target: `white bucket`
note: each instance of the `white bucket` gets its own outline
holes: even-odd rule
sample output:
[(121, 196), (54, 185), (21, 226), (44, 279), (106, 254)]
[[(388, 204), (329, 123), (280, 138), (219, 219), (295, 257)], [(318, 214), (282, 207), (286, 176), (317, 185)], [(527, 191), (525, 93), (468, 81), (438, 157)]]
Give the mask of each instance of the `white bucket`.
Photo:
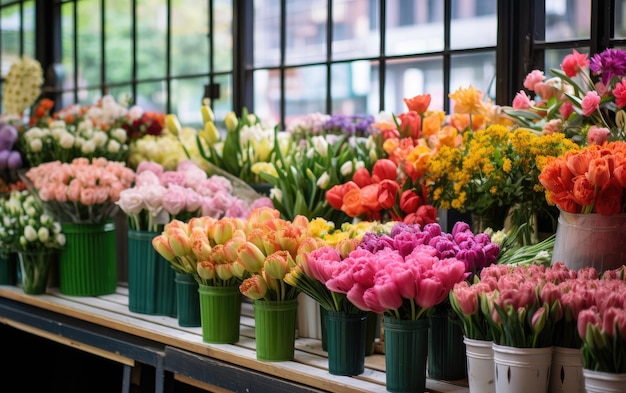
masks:
[(584, 393), (583, 360), (582, 349), (574, 348), (569, 348), (554, 346), (553, 350), (551, 372), (549, 389), (550, 393)]
[(626, 392), (626, 374), (618, 374), (595, 371), (587, 369), (583, 369), (584, 385), (587, 393), (621, 393)]
[(497, 345), (493, 343), (494, 361), (494, 367), (496, 386), (496, 393), (547, 393), (549, 384), (550, 372), (552, 360), (552, 347), (540, 348), (521, 348)]
[(469, 388), (470, 392), (491, 393), (495, 393), (494, 363), (493, 356), (492, 342), (488, 341), (472, 339), (464, 337), (464, 342), (466, 347), (467, 369), (467, 375)]

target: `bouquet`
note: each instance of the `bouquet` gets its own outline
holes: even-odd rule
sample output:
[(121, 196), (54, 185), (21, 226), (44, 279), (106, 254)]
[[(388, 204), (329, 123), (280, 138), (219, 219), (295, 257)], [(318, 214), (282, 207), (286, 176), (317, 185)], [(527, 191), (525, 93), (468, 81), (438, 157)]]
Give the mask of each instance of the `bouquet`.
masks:
[(525, 78), (524, 87), (535, 94), (533, 98), (523, 90), (519, 91), (511, 104), (513, 108), (506, 111), (518, 124), (546, 133), (562, 132), (579, 144), (602, 144), (607, 141), (623, 140), (625, 136), (626, 114), (623, 108), (626, 104), (626, 83), (623, 78), (626, 74), (626, 50), (609, 48), (588, 58), (587, 54), (575, 50), (564, 58), (559, 69), (549, 70), (555, 75), (547, 80), (542, 70), (533, 70)]
[(436, 306), (445, 300), (454, 284), (464, 279), (466, 275), (464, 262), (453, 257), (438, 257), (437, 240), (445, 241), (438, 224), (428, 224), (422, 232), (419, 225), (409, 225), (397, 222), (389, 234), (366, 233), (356, 249), (350, 252), (344, 258), (335, 248), (325, 247), (315, 250), (309, 254), (308, 261), (311, 271), (317, 270), (325, 282), (326, 287), (333, 292), (344, 294), (349, 301), (362, 311), (370, 311), (398, 319), (415, 320), (428, 316)]
[(539, 180), (539, 175), (548, 158), (562, 155), (569, 151), (578, 149), (577, 145), (560, 134), (539, 136), (527, 129), (518, 128), (513, 130), (501, 125), (492, 125), (484, 129), (472, 132), (468, 131), (463, 134), (463, 144), (459, 147), (441, 146), (437, 152), (430, 158), (428, 171), (426, 175), (426, 184), (434, 205), (443, 209), (455, 209), (486, 219), (493, 230), (501, 230), (513, 205), (512, 230), (525, 226), (521, 236), (525, 243), (536, 242), (532, 236), (534, 214), (544, 213), (550, 216), (554, 215), (545, 200), (543, 185)]
[[(340, 229), (335, 230), (334, 224), (321, 218), (317, 218), (310, 222), (308, 227), (312, 237), (307, 238), (301, 243), (299, 251), (296, 257), (296, 265), (283, 279), (289, 284), (313, 299), (322, 307), (328, 311), (350, 313), (361, 313), (362, 311), (347, 299), (346, 294), (332, 291), (325, 285), (327, 280), (331, 277), (338, 264), (352, 251), (356, 248), (364, 235), (369, 232), (382, 233), (389, 233), (391, 226), (378, 223), (361, 221), (357, 224), (343, 223)], [(332, 256), (336, 257), (332, 266), (321, 264), (322, 258), (317, 258), (312, 255), (319, 253), (329, 252)]]
[(199, 284), (210, 286), (238, 286), (247, 275), (245, 271), (237, 261), (236, 255), (237, 249), (245, 240), (244, 228), (246, 223), (242, 218), (228, 217), (217, 219), (210, 217), (204, 216), (191, 218), (188, 223), (175, 219), (165, 225), (163, 232), (152, 240), (153, 248), (170, 263), (177, 272), (191, 274)]
[(41, 87), (44, 82), (43, 70), (39, 61), (33, 59), (27, 55), (23, 55), (19, 60), (12, 64), (4, 82), (2, 95), (3, 99), (2, 105), (7, 115), (22, 116), (27, 109), (32, 106), (35, 101), (41, 94)]
[(140, 163), (137, 169), (134, 186), (120, 192), (119, 199), (116, 203), (129, 218), (129, 229), (157, 232), (162, 230), (164, 225), (174, 219), (186, 222), (193, 217), (206, 216), (217, 219), (225, 216), (230, 217), (247, 217), (252, 201), (248, 202), (237, 197), (232, 193), (233, 189), (229, 180), (223, 177), (215, 175), (209, 177), (197, 164), (189, 160), (182, 160), (175, 171), (166, 171), (160, 164), (146, 161)]
[(5, 254), (24, 251), (33, 252), (48, 249), (57, 249), (65, 246), (65, 237), (61, 230), (61, 225), (50, 214), (46, 213), (36, 197), (29, 190), (14, 190), (6, 197), (0, 199), (0, 214), (3, 218), (0, 222), (0, 253)]
[(126, 167), (124, 163), (111, 161), (104, 158), (76, 158), (70, 163), (63, 163), (59, 161), (47, 162), (31, 168), (26, 171), (23, 177), (28, 186), (42, 202), (47, 212), (55, 217), (57, 221), (64, 223), (104, 223), (111, 219), (117, 207), (116, 203), (119, 199), (121, 192), (131, 186), (135, 178), (135, 172)]
[(296, 259), (300, 252), (307, 251), (300, 246), (310, 235), (307, 229), (309, 220), (301, 215), (292, 221), (280, 219), (280, 211), (270, 208), (261, 208), (252, 211), (246, 223), (246, 237), (241, 245), (237, 249), (237, 261), (249, 275), (240, 286), (240, 290), (243, 295), (254, 300), (277, 301), (284, 301), (296, 299), (300, 292), (298, 288), (291, 285), (285, 280), (286, 276), (296, 266)]
[[(490, 333), (482, 331), (482, 337), (487, 339), (491, 336), (495, 344), (521, 348), (537, 348), (553, 346), (554, 326), (562, 316), (562, 312), (557, 285), (574, 274), (561, 263), (557, 263), (550, 267), (542, 265), (515, 266), (498, 264), (489, 266), (482, 270), (479, 281), (474, 284), (480, 287), (472, 289), (479, 296), (480, 312), (487, 322)], [(476, 322), (475, 310), (472, 306), (474, 297), (466, 292), (470, 290), (459, 287), (455, 296), (459, 299), (465, 327), (471, 319), (471, 327), (465, 329), (468, 334), (472, 334), (471, 328), (481, 327)], [(466, 296), (469, 302), (463, 306)]]
[(131, 144), (144, 135), (160, 136), (164, 127), (164, 114), (144, 110), (136, 105), (129, 108), (126, 104), (117, 103), (111, 95), (105, 95), (94, 105), (84, 106), (73, 104), (55, 113), (50, 113), (53, 107), (53, 102), (46, 98), (39, 102), (30, 121), (31, 128), (21, 135), (20, 142), (30, 166), (36, 166), (42, 163), (58, 160), (65, 163), (71, 162), (74, 158), (83, 157), (89, 158), (102, 157), (112, 161), (125, 162), (128, 158)]
[(240, 118), (233, 112), (228, 113), (224, 120), (226, 131), (224, 136), (218, 131), (214, 121), (214, 116), (206, 100), (202, 107), (204, 127), (197, 135), (197, 146), (201, 156), (212, 165), (236, 177), (249, 184), (255, 184), (262, 180), (251, 170), (254, 164), (260, 162), (269, 162), (272, 149), (281, 142), (279, 138), (284, 134), (275, 134), (273, 126), (264, 125), (256, 115), (250, 113), (244, 108)]
[(595, 213), (603, 215), (613, 215), (625, 213), (624, 187), (626, 187), (626, 142), (618, 141), (602, 145), (590, 145), (581, 150), (551, 159), (542, 170), (538, 179), (545, 188), (545, 198), (562, 210), (570, 213), (581, 214)]
[(271, 162), (253, 164), (252, 171), (274, 186), (269, 193), (274, 205), (284, 219), (291, 220), (300, 215), (311, 219), (323, 217), (338, 224), (349, 221), (349, 217), (328, 200), (328, 194), (333, 187), (349, 180), (357, 167), (364, 167), (369, 157), (368, 139), (347, 135), (340, 136), (323, 134), (310, 137), (302, 141), (291, 140), (284, 146), (274, 146)]

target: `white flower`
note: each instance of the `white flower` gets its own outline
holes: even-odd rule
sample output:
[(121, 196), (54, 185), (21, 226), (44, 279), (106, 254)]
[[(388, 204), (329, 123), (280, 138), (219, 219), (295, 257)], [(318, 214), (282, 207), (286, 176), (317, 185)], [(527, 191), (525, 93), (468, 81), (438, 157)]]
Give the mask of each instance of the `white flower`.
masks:
[(45, 243), (49, 240), (50, 234), (48, 228), (44, 227), (40, 227), (37, 232), (37, 236), (40, 242)]
[(325, 157), (328, 155), (328, 142), (324, 136), (316, 136), (312, 137), (312, 142), (315, 149), (320, 155), (320, 156)]
[(318, 179), (316, 183), (316, 184), (320, 189), (325, 190), (328, 188), (330, 181), (330, 177), (328, 173), (329, 172), (324, 172)]
[(282, 202), (283, 199), (282, 192), (281, 190), (275, 187), (270, 190), (270, 195), (268, 196), (272, 199), (274, 199), (279, 202)]
[(84, 142), (81, 147), (81, 152), (86, 155), (89, 155), (93, 153), (96, 149), (96, 145), (95, 141), (92, 139)]
[(28, 225), (24, 227), (24, 236), (27, 241), (32, 242), (38, 240), (38, 234), (36, 230), (30, 225)]
[(114, 139), (110, 139), (107, 145), (107, 151), (114, 154), (119, 152), (121, 149), (121, 145), (118, 141)]
[(75, 137), (70, 133), (66, 131), (60, 135), (59, 139), (59, 145), (64, 149), (71, 149), (74, 144), (75, 140)]
[(112, 130), (111, 129), (110, 136), (113, 138), (121, 144), (126, 143), (127, 139), (127, 131), (122, 128), (116, 128)]
[(340, 173), (344, 176), (346, 177), (352, 174), (353, 172), (353, 165), (352, 161), (346, 161), (340, 168)]
[(29, 145), (30, 151), (34, 152), (35, 153), (41, 152), (43, 147), (43, 144), (41, 139), (34, 139), (30, 141)]

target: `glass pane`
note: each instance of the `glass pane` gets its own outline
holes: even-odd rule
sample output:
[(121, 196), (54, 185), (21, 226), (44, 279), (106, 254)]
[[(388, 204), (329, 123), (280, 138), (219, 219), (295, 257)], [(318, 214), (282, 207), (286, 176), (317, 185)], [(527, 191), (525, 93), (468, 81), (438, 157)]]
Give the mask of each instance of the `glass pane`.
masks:
[(614, 14), (615, 22), (615, 32), (614, 34), (615, 38), (622, 38), (626, 37), (626, 0), (615, 0), (615, 10)]
[[(77, 104), (84, 106), (88, 106), (96, 104), (98, 100), (99, 100), (103, 97), (99, 88), (98, 89), (94, 88), (88, 89), (83, 88), (78, 91), (78, 100)], [(72, 103), (74, 102), (69, 102)]]
[(132, 105), (133, 101), (132, 92), (132, 87), (129, 85), (123, 85), (121, 86), (116, 86), (112, 87), (107, 90), (107, 94), (112, 96), (114, 98), (115, 102), (119, 104), (119, 105), (123, 105), (128, 107)]
[(101, 19), (100, 15), (101, 9), (99, 0), (83, 0), (77, 3), (78, 11), (77, 24), (78, 22), (76, 39), (77, 43), (78, 71), (78, 83), (79, 87), (101, 85), (101, 64), (102, 62), (100, 41), (102, 32)]
[(254, 67), (273, 66), (280, 64), (280, 29), (276, 28), (280, 23), (280, 8), (281, 0), (254, 0), (254, 43), (253, 47), (254, 53)]
[(451, 56), (450, 85), (450, 94), (460, 88), (466, 88), (470, 85), (483, 93), (484, 98), (490, 97), (492, 101), (495, 101), (495, 86), (496, 58), (495, 51), (459, 55)]
[(380, 2), (364, 2), (356, 0), (337, 0), (333, 2), (333, 10), (332, 14), (333, 22), (333, 35), (332, 52), (333, 60), (338, 60), (350, 58), (373, 57), (379, 55), (380, 39), (379, 21), (380, 13), (378, 6)]
[[(61, 58), (62, 68), (59, 82), (63, 88), (70, 89), (75, 87), (74, 78), (75, 73), (74, 64), (74, 59), (75, 55), (73, 42), (74, 43), (75, 32), (73, 3), (63, 3), (61, 6), (61, 38), (62, 54)], [(74, 101), (73, 94), (64, 94), (63, 101), (63, 107)]]
[(2, 9), (0, 19), (0, 28), (2, 32), (0, 35), (0, 43), (2, 51), (2, 77), (4, 78), (8, 73), (12, 64), (20, 58), (20, 16), (19, 7), (15, 6), (9, 6)]
[(214, 37), (213, 39), (214, 47), (213, 59), (215, 72), (232, 71), (233, 65), (233, 27), (232, 0), (215, 0), (213, 11), (213, 17)]
[(204, 93), (204, 86), (209, 82), (205, 76), (201, 78), (179, 79), (173, 80), (171, 84), (171, 101), (172, 105), (171, 112), (177, 114), (181, 124), (189, 127), (200, 128), (202, 125), (201, 106)]
[(443, 87), (443, 59), (440, 57), (431, 57), (429, 58), (395, 60), (387, 63), (387, 68), (385, 90), (385, 110), (395, 113), (402, 113), (407, 111), (407, 107), (403, 100), (421, 94), (431, 94), (431, 103), (428, 109), (443, 109), (444, 98), (446, 94)]
[(219, 85), (219, 97), (212, 100), (212, 105), (215, 118), (215, 122), (218, 128), (225, 129), (223, 126), (223, 120), (228, 113), (233, 110), (232, 82), (232, 75), (228, 74), (226, 75), (222, 75), (214, 78), (214, 83)]
[(286, 106), (285, 111), (285, 117), (287, 124), (291, 116), (302, 115), (317, 112), (326, 113), (326, 94), (327, 74), (325, 66), (309, 66), (288, 70), (285, 79), (285, 84), (286, 88), (285, 95)]
[(131, 9), (131, 3), (125, 0), (107, 0), (105, 8), (105, 38), (106, 82), (122, 82), (132, 80), (132, 60)]
[(209, 71), (209, 40), (208, 1), (186, 0), (176, 0), (171, 8), (171, 59), (172, 75), (187, 75), (192, 74), (205, 73)]
[(137, 15), (143, 16), (136, 19), (137, 36), (136, 45), (137, 79), (158, 78), (162, 78), (166, 76), (166, 51), (167, 13), (166, 0), (137, 0)]
[[(286, 9), (286, 64), (300, 64), (308, 62), (326, 61), (327, 19), (327, 14), (326, 1), (302, 1), (292, 0), (287, 2)], [(275, 25), (270, 28), (277, 29), (277, 25)]]
[(394, 0), (387, 2), (385, 45), (387, 55), (398, 55), (424, 53), (444, 50), (444, 29), (443, 18), (444, 2), (428, 0)]
[(166, 100), (167, 94), (165, 81), (156, 81), (158, 82), (142, 83), (137, 84), (137, 98), (134, 103), (146, 111), (156, 111), (165, 113), (166, 109)]
[(574, 39), (590, 38), (591, 4), (591, 0), (580, 0), (573, 2), (565, 0), (545, 0), (546, 17), (545, 19), (546, 41), (550, 42)]
[(373, 84), (372, 77), (372, 64), (368, 61), (356, 61), (349, 63), (343, 63), (333, 64), (331, 68), (332, 81), (331, 86), (332, 108), (331, 113), (345, 115), (366, 114), (377, 113), (369, 111), (368, 102), (370, 94), (378, 94), (377, 90), (372, 88)]
[(496, 0), (477, 0), (472, 2), (456, 0), (452, 2), (451, 10), (452, 14), (451, 29), (451, 49), (456, 49), (493, 46), (497, 45), (497, 4)]
[(35, 49), (35, 6), (34, 1), (24, 1), (24, 23), (23, 27), (24, 31), (24, 43), (23, 53), (31, 57), (32, 58), (36, 58)]

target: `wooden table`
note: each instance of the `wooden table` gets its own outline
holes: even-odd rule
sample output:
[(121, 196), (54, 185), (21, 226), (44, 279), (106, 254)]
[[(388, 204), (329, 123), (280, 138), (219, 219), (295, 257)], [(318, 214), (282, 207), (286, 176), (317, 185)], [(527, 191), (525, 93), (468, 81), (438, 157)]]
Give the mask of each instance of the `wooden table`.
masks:
[[(330, 392), (345, 393), (386, 392), (384, 354), (366, 356), (364, 373), (356, 377), (335, 376), (328, 373), (327, 354), (321, 348), (320, 339), (296, 338), (295, 360), (283, 362), (265, 362), (256, 360), (253, 311), (251, 303), (243, 302), (242, 308), (240, 341), (235, 344), (209, 344), (203, 342), (201, 328), (180, 327), (176, 318), (135, 313), (128, 310), (128, 289), (123, 286), (118, 287), (116, 293), (97, 297), (78, 297), (61, 295), (57, 288), (52, 288), (44, 295), (25, 295), (19, 286), (0, 286), (0, 322), (22, 330), (123, 364), (123, 391), (128, 392), (132, 368), (139, 363), (154, 367), (156, 371), (155, 392), (164, 392), (164, 376), (171, 372), (176, 380), (213, 392), (283, 392), (287, 393), (310, 392)], [(426, 379), (427, 392), (436, 393), (468, 393), (467, 381), (446, 382)]]

